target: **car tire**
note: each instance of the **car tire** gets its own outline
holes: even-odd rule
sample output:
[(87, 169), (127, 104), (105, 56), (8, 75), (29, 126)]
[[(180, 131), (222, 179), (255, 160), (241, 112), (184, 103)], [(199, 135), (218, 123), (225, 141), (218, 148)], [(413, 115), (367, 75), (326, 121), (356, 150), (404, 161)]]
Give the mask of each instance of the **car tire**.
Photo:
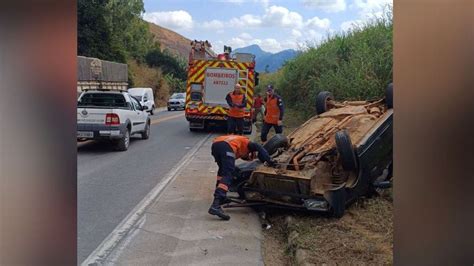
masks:
[(171, 108), (169, 107), (166, 109), (169, 111), (171, 111)]
[(344, 130), (336, 132), (335, 137), (336, 146), (342, 165), (343, 169), (346, 171), (353, 171), (357, 169), (357, 161), (354, 148), (351, 141), (349, 134)]
[(347, 196), (346, 192), (344, 188), (342, 188), (332, 191), (327, 191), (326, 194), (325, 198), (328, 200), (330, 207), (329, 211), (330, 215), (336, 218), (342, 218), (345, 212), (346, 202), (346, 196)]
[(119, 140), (118, 140), (116, 148), (119, 151), (124, 151), (128, 150), (128, 149), (130, 142), (130, 131), (128, 128), (125, 132), (123, 137)]
[(150, 120), (148, 120), (146, 124), (145, 129), (141, 134), (142, 139), (149, 139), (151, 129), (150, 124)]
[(150, 115), (154, 115), (154, 108), (155, 108), (153, 105), (150, 111)]
[(386, 178), (384, 179), (387, 181), (391, 181), (393, 177), (393, 163), (392, 161), (388, 167), (387, 172), (388, 170)]
[(285, 136), (281, 134), (276, 134), (269, 140), (265, 143), (263, 147), (265, 148), (270, 155), (274, 154), (279, 148), (286, 147), (288, 146), (289, 142), (286, 136)]
[(333, 94), (327, 91), (323, 91), (319, 93), (316, 98), (316, 110), (317, 114), (321, 114), (329, 110), (327, 103), (329, 100), (333, 100), (334, 99)]
[(200, 130), (196, 128), (190, 128), (188, 129), (192, 132), (197, 132)]
[(392, 109), (393, 107), (393, 83), (390, 83), (386, 88), (385, 96), (385, 100), (387, 107), (387, 108)]

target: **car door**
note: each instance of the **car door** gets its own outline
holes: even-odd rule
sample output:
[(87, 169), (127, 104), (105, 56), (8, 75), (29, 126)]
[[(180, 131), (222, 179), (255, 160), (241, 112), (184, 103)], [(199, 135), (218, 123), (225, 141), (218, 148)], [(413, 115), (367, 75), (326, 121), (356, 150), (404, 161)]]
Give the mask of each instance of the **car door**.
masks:
[(147, 117), (147, 112), (142, 110), (143, 108), (139, 102), (138, 101), (138, 100), (133, 97), (130, 97), (131, 101), (135, 111), (134, 115), (132, 117), (132, 132), (139, 132), (144, 130), (146, 125)]
[(151, 110), (151, 107), (149, 95), (147, 91), (144, 93), (143, 100), (144, 105), (148, 107), (148, 110)]
[(154, 98), (152, 90), (149, 90), (148, 92), (149, 98), (148, 96), (149, 105), (149, 109), (150, 111), (153, 107), (154, 103)]

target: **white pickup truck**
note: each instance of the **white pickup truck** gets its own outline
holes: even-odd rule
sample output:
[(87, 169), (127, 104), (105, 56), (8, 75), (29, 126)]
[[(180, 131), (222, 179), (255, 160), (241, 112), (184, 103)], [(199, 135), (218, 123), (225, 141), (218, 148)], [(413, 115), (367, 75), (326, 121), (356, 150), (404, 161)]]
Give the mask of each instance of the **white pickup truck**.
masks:
[(131, 135), (140, 134), (143, 139), (148, 139), (150, 135), (150, 120), (146, 106), (142, 106), (137, 99), (133, 98), (127, 92), (115, 91), (89, 90), (82, 93), (78, 99), (77, 112), (77, 137), (78, 141), (82, 141), (91, 139), (96, 140), (110, 140), (115, 145), (117, 150), (124, 151), (128, 149)]

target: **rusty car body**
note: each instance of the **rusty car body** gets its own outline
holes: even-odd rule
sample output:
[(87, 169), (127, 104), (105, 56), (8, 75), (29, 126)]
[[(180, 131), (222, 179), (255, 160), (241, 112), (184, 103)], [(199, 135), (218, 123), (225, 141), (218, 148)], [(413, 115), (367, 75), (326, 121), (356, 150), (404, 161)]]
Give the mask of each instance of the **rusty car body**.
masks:
[(240, 164), (236, 168), (236, 181), (235, 190), (239, 192), (241, 201), (234, 201), (234, 206), (243, 206), (255, 204), (267, 204), (307, 210), (327, 212), (337, 217), (343, 216), (346, 207), (360, 197), (373, 194), (382, 175), (382, 182), (391, 182), (393, 159), (392, 153), (393, 115), (393, 84), (387, 87), (386, 98), (370, 101), (355, 101), (335, 102), (330, 92), (321, 92), (316, 101), (317, 114), (287, 136), (276, 135), (264, 145), (276, 163), (274, 168), (257, 162)]

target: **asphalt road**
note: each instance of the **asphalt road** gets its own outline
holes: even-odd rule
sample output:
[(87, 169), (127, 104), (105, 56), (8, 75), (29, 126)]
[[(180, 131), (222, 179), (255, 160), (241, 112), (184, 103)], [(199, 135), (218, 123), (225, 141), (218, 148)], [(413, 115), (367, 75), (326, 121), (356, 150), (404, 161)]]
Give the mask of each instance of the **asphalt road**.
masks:
[(151, 137), (147, 140), (141, 140), (139, 136), (132, 138), (128, 151), (122, 152), (116, 152), (108, 145), (96, 142), (91, 142), (78, 144), (77, 154), (78, 196), (78, 262), (81, 263), (91, 253), (143, 198), (189, 150), (209, 133), (202, 133), (190, 132), (182, 111), (171, 112), (163, 111), (152, 116)]

